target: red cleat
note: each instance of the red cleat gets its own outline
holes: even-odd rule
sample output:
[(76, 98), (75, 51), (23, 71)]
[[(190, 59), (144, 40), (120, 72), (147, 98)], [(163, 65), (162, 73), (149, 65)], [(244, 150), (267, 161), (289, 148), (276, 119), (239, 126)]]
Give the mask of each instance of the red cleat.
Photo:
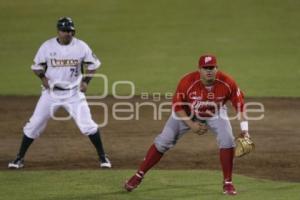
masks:
[(138, 186), (142, 181), (144, 174), (143, 172), (138, 172), (127, 181), (126, 182), (124, 185), (124, 188), (129, 192), (130, 192), (136, 188), (138, 187)]
[(236, 195), (237, 193), (232, 182), (225, 181), (223, 187), (223, 193), (227, 195)]

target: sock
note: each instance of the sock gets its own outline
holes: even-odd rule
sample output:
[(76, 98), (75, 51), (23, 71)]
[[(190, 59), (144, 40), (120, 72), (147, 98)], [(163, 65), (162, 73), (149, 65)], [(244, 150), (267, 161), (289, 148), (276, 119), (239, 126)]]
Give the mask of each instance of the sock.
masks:
[(28, 137), (24, 134), (22, 140), (21, 144), (17, 157), (17, 159), (23, 159), (29, 147), (32, 143), (35, 140)]
[(88, 136), (90, 140), (96, 149), (98, 156), (99, 156), (99, 160), (102, 162), (106, 162), (105, 155), (105, 153), (103, 147), (102, 141), (100, 135), (99, 130), (97, 130), (97, 132), (95, 134), (91, 135)]
[(149, 149), (143, 162), (142, 162), (138, 171), (141, 175), (143, 175), (156, 164), (158, 163), (163, 155), (163, 153), (159, 152), (155, 146), (154, 143)]
[(230, 148), (224, 149), (226, 148), (222, 148), (221, 150), (220, 148), (220, 160), (223, 172), (224, 181), (232, 181), (232, 176), (233, 164), (234, 152), (234, 148)]

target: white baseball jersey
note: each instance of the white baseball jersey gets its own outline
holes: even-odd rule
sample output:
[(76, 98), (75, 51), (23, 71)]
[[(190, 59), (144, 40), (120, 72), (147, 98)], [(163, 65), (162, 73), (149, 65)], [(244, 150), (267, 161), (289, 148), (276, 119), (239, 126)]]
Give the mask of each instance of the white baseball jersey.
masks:
[[(81, 81), (82, 77), (82, 68), (84, 63), (87, 63), (87, 69), (92, 70), (96, 69), (100, 66), (100, 62), (86, 43), (74, 37), (69, 45), (60, 45), (55, 37), (43, 43), (39, 49), (34, 59), (34, 63), (31, 68), (34, 70), (46, 70), (45, 76), (49, 79), (50, 88), (51, 86), (54, 90), (43, 90), (34, 112), (29, 121), (24, 128), (24, 132), (26, 136), (33, 139), (39, 137), (45, 128), (50, 117), (54, 118), (56, 110), (60, 107), (64, 107), (74, 120), (82, 133), (88, 135), (93, 134), (98, 130), (98, 125), (93, 121), (88, 104), (85, 97), (84, 93), (80, 92), (77, 87)], [(55, 90), (54, 86), (67, 90)]]
[(99, 68), (101, 63), (97, 57), (93, 53), (89, 46), (85, 42), (74, 37), (69, 45), (62, 45), (58, 42), (56, 37), (45, 41), (39, 49), (34, 59), (34, 64), (30, 67), (34, 70), (38, 70), (45, 69), (46, 71), (45, 75), (49, 80), (50, 88), (52, 84), (53, 85), (66, 89), (71, 88), (78, 86), (82, 78), (83, 64), (87, 63), (87, 70), (93, 70)]

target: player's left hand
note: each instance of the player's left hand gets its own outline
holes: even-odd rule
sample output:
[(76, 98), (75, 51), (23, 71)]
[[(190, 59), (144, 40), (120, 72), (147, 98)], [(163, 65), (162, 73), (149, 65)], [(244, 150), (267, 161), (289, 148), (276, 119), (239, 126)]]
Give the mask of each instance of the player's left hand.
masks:
[(239, 137), (235, 139), (235, 145), (236, 143), (235, 152), (235, 156), (237, 157), (241, 157), (253, 151), (254, 151), (255, 147), (255, 145), (251, 138), (249, 137), (245, 137), (246, 136), (242, 137)]
[(81, 92), (85, 93), (87, 90), (88, 85), (87, 84), (86, 82), (81, 82), (80, 89)]
[(241, 138), (250, 138), (250, 135), (248, 131), (242, 131), (240, 135)]
[(199, 135), (202, 135), (206, 133), (208, 129), (206, 124), (198, 121), (196, 121), (192, 123), (192, 125), (191, 130), (195, 133)]

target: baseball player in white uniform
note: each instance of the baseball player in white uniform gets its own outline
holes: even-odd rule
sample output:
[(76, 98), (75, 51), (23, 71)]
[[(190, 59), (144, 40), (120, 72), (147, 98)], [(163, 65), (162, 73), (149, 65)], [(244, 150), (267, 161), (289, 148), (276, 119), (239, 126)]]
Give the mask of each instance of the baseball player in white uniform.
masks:
[[(105, 168), (111, 168), (111, 164), (104, 151), (98, 126), (93, 120), (84, 94), (93, 75), (99, 67), (101, 63), (86, 43), (74, 37), (75, 33), (74, 23), (70, 17), (61, 17), (57, 23), (57, 37), (52, 38), (43, 43), (39, 49), (34, 59), (34, 63), (31, 67), (32, 71), (42, 80), (42, 92), (33, 114), (28, 122), (23, 129), (24, 133), (19, 151), (15, 160), (9, 163), (7, 167), (18, 169), (24, 167), (24, 158), (27, 150), (34, 140), (39, 137), (44, 130), (48, 121), (59, 107), (63, 107), (70, 115), (74, 119), (82, 134), (87, 135), (95, 147), (99, 157), (100, 167)], [(86, 76), (83, 76), (85, 70)]]

